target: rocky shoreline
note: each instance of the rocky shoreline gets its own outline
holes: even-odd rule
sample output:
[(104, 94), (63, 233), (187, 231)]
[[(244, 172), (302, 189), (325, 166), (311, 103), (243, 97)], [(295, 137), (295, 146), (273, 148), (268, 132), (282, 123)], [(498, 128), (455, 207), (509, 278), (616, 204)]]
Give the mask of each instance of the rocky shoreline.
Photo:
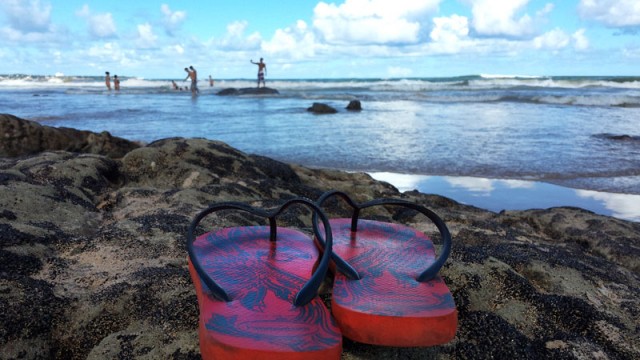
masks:
[[(456, 338), (447, 345), (430, 348), (388, 348), (355, 343), (345, 339), (343, 359), (475, 359), (479, 358), (556, 359), (640, 359), (640, 224), (602, 216), (575, 207), (495, 213), (463, 205), (441, 196), (399, 191), (364, 174), (301, 167), (242, 152), (220, 142), (201, 139), (163, 139), (144, 146), (102, 134), (102, 147), (80, 146), (71, 148), (40, 145), (54, 135), (51, 128), (37, 142), (29, 132), (16, 129), (38, 126), (4, 114), (0, 120), (0, 288), (0, 358), (129, 359), (199, 359), (196, 298), (187, 267), (185, 242), (186, 228), (195, 214), (211, 203), (232, 200), (268, 208), (296, 195), (315, 199), (328, 188), (352, 193), (359, 201), (382, 197), (395, 197), (417, 202), (440, 214), (450, 228), (454, 242), (452, 254), (442, 272), (459, 308), (459, 326)], [(436, 233), (422, 218), (382, 212), (375, 215), (408, 224), (431, 234)], [(302, 215), (289, 224), (309, 232), (308, 217)], [(18, 145), (26, 139), (38, 144), (22, 152)], [(330, 297), (329, 285), (322, 296)]]

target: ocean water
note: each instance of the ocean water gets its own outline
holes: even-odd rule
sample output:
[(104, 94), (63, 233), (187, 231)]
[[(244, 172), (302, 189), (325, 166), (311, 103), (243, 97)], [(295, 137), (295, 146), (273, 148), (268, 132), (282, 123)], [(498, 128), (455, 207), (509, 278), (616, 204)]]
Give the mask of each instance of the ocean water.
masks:
[[(437, 193), (474, 205), (493, 210), (570, 205), (640, 222), (640, 77), (548, 77), (479, 75), (448, 78), (382, 79), (267, 80), (267, 85), (281, 94), (265, 96), (217, 96), (217, 92), (225, 88), (255, 87), (254, 80), (218, 80), (212, 88), (205, 79), (199, 82), (200, 95), (193, 98), (189, 92), (172, 90), (170, 81), (122, 77), (121, 92), (107, 91), (101, 77), (67, 77), (52, 76), (0, 75), (0, 111), (52, 126), (111, 132), (115, 136), (146, 142), (168, 137), (200, 137), (223, 141), (245, 152), (259, 154), (290, 163), (371, 173), (403, 190), (414, 188), (427, 193)], [(305, 110), (316, 101), (336, 107), (338, 114), (314, 115)], [(363, 110), (355, 113), (344, 109), (350, 100), (361, 100)], [(615, 195), (616, 203), (625, 203), (623, 212), (606, 204), (605, 197)], [(492, 182), (491, 191), (478, 192), (474, 183)], [(522, 186), (497, 186), (518, 180)], [(518, 196), (508, 194), (508, 189), (520, 191)], [(509, 199), (522, 198), (517, 204), (511, 204)], [(179, 78), (179, 86), (188, 85)]]

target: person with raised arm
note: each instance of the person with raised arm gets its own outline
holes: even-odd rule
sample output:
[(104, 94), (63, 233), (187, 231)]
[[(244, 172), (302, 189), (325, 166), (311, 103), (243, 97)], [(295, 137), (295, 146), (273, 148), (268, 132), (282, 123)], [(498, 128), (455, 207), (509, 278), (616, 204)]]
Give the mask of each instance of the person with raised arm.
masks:
[(263, 61), (263, 57), (262, 59), (261, 57), (259, 62), (255, 62), (252, 60), (250, 60), (251, 63), (256, 65), (258, 66), (257, 85), (258, 89), (260, 87), (260, 83), (261, 81), (263, 83), (263, 87), (266, 87), (265, 77), (267, 69), (266, 65)]

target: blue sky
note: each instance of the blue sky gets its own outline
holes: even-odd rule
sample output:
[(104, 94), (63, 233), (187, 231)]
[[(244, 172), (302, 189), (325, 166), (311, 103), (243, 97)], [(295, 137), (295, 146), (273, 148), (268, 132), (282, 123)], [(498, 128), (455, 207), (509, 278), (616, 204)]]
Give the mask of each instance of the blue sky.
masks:
[(203, 75), (211, 74), (217, 79), (254, 78), (256, 70), (248, 61), (264, 57), (270, 78), (344, 78), (437, 77), (475, 74), (528, 75), (640, 75), (640, 0), (356, 0), (330, 1), (290, 0), (197, 1), (193, 0), (165, 1), (138, 0), (133, 2), (97, 0), (1, 0), (0, 5), (0, 74), (30, 74), (101, 75), (107, 70), (120, 75), (150, 78), (182, 78), (184, 66), (193, 65)]

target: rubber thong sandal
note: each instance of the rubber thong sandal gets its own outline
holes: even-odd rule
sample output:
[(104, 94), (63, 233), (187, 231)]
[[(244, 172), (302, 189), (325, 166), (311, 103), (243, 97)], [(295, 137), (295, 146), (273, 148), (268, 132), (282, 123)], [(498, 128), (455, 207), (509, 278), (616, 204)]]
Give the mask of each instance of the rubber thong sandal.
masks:
[[(332, 240), (329, 222), (317, 205), (306, 199), (297, 198), (288, 201), (275, 210), (269, 212), (240, 203), (222, 203), (214, 204), (197, 215), (192, 222), (188, 231), (189, 270), (196, 289), (199, 308), (199, 334), (201, 355), (205, 359), (339, 359), (342, 351), (342, 336), (328, 309), (317, 295), (318, 289), (325, 277), (329, 265)], [(301, 204), (310, 207), (314, 214), (321, 218), (325, 231), (327, 252), (321, 255), (309, 236), (297, 230), (277, 226), (276, 219), (285, 209), (294, 204)], [(206, 233), (196, 238), (194, 232), (201, 220), (207, 215), (222, 210), (238, 210), (269, 219), (269, 226), (251, 226), (224, 228)]]
[[(381, 199), (359, 204), (355, 202), (344, 192), (331, 191), (322, 195), (317, 202), (321, 207), (327, 199), (336, 196), (346, 201), (353, 210), (352, 218), (330, 219), (333, 238), (333, 252), (331, 268), (335, 272), (331, 305), (332, 313), (345, 337), (367, 344), (402, 347), (439, 345), (448, 342), (455, 336), (457, 325), (457, 312), (452, 295), (438, 272), (445, 262), (451, 250), (451, 236), (444, 222), (432, 211), (422, 206), (402, 200), (390, 199)], [(427, 216), (439, 230), (443, 243), (440, 255), (436, 258), (433, 243), (425, 234), (403, 225), (359, 218), (361, 209), (380, 205), (391, 205), (409, 208)], [(327, 252), (329, 243), (320, 235), (323, 225), (314, 220), (316, 244)]]

